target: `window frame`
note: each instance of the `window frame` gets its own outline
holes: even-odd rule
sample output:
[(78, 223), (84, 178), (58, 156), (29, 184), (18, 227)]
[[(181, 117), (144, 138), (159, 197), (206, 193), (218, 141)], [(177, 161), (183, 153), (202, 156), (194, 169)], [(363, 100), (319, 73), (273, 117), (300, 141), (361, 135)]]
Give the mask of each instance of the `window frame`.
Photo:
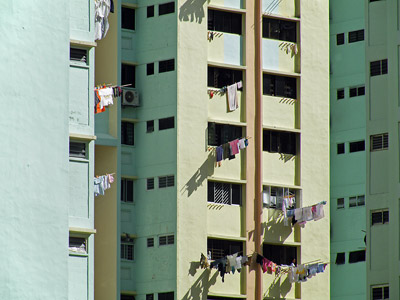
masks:
[[(169, 174), (171, 175), (158, 176), (158, 188), (161, 189), (170, 187), (174, 187), (175, 185), (175, 178), (174, 174)], [(164, 183), (164, 179), (165, 181), (165, 186)]]
[[(389, 216), (389, 210), (387, 209), (381, 209), (379, 210), (372, 210), (370, 213), (371, 223), (370, 221), (371, 226), (389, 224), (390, 219)], [(379, 216), (379, 220), (376, 219), (376, 217), (374, 222), (374, 215), (377, 216)]]
[[(68, 250), (70, 256), (88, 256), (89, 254), (89, 248), (88, 237), (86, 237), (79, 235), (75, 235), (70, 233), (69, 238)], [(74, 240), (83, 240), (83, 243), (80, 245), (84, 245), (84, 247), (77, 247), (78, 243), (72, 243), (72, 246), (71, 243), (71, 239)], [(79, 250), (82, 249), (83, 251)]]
[(210, 146), (219, 146), (236, 139), (243, 138), (244, 134), (243, 133), (243, 126), (232, 125), (213, 122), (208, 122), (207, 133), (207, 144)]
[[(265, 185), (263, 188), (263, 207), (274, 209), (282, 209), (282, 204), (284, 199), (293, 196), (294, 199), (292, 207), (287, 207), (287, 209), (293, 209), (301, 206), (301, 190), (282, 186), (278, 186)], [(268, 197), (267, 201), (264, 201), (264, 196)]]
[[(127, 204), (132, 204), (135, 202), (134, 199), (134, 193), (135, 189), (134, 185), (135, 180), (130, 178), (122, 177), (121, 180), (121, 202)], [(128, 201), (128, 182), (132, 184), (132, 201)]]
[[(207, 203), (221, 204), (224, 205), (241, 206), (242, 204), (242, 198), (243, 184), (232, 183), (228, 182), (222, 182), (218, 181), (208, 180), (207, 185)], [(216, 184), (220, 184), (223, 191), (224, 187), (228, 186), (229, 188), (229, 197), (228, 202), (215, 202), (215, 199), (216, 193), (224, 194), (223, 193), (222, 191), (216, 191)], [(233, 197), (234, 199), (233, 190), (233, 186), (238, 186), (239, 188), (239, 203), (233, 203)], [(211, 192), (210, 187), (212, 184), (213, 194), (212, 201), (210, 201)]]
[(125, 238), (121, 237), (121, 244), (120, 255), (121, 260), (128, 261), (134, 261), (135, 259), (135, 250), (134, 243), (133, 239), (129, 238)]
[(364, 41), (365, 37), (365, 34), (364, 29), (359, 29), (361, 30), (357, 30), (348, 32), (348, 44), (362, 41)]
[[(383, 285), (377, 285), (371, 286), (371, 300), (381, 300), (390, 299), (389, 286), (390, 285), (387, 284)], [(374, 295), (374, 290), (376, 289), (381, 289), (381, 298), (375, 298)], [(387, 291), (387, 295), (386, 293)]]
[[(370, 136), (370, 152), (374, 152), (378, 151), (387, 150), (389, 149), (389, 137), (388, 133), (383, 133), (379, 134), (375, 134)], [(374, 139), (379, 138), (381, 137), (381, 141), (376, 141), (374, 142)], [(379, 145), (378, 146), (376, 142), (378, 142), (381, 144)], [(376, 146), (374, 146), (375, 144)], [(378, 147), (376, 147), (377, 145)]]
[[(348, 263), (351, 264), (366, 261), (366, 251), (365, 249), (363, 250), (358, 250), (349, 252), (349, 254)], [(361, 258), (360, 256), (361, 254)]]

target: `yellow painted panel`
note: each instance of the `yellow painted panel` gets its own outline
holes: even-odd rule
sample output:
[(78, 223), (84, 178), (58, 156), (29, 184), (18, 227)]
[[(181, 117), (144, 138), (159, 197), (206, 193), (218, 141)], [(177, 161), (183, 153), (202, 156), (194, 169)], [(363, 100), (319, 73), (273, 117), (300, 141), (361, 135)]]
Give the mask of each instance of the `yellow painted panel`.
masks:
[[(208, 235), (220, 235), (236, 237), (240, 237), (241, 235), (242, 216), (241, 212), (242, 210), (240, 206), (234, 205), (226, 205), (222, 204), (208, 203), (207, 208), (207, 231)], [(229, 226), (226, 225), (229, 224)]]
[(271, 182), (279, 184), (296, 185), (296, 165), (297, 157), (292, 155), (265, 152), (264, 150), (263, 155), (263, 181), (267, 182)]
[(238, 122), (245, 122), (245, 99), (243, 93), (240, 91), (238, 91), (239, 103), (239, 108), (234, 111), (228, 111), (228, 105), (226, 93), (223, 94), (219, 93), (214, 93), (214, 97), (207, 96), (209, 100), (208, 103), (208, 115), (210, 119), (225, 121)]
[(222, 6), (224, 6), (224, 0), (210, 0), (209, 3), (209, 5)]
[(288, 274), (283, 274), (280, 276), (275, 276), (275, 274), (264, 273), (262, 276), (263, 280), (263, 293), (264, 297), (267, 297), (277, 299), (287, 298), (291, 299), (295, 299), (295, 284), (291, 284), (288, 279)]
[(296, 242), (295, 241), (294, 227), (291, 224), (289, 218), (289, 226), (284, 226), (284, 220), (283, 215), (281, 210), (264, 208), (262, 218), (262, 225), (264, 241), (271, 243)]
[[(244, 179), (241, 173), (242, 173), (242, 166), (244, 166), (245, 155), (244, 152), (246, 150), (242, 150), (239, 154), (236, 155), (235, 159), (230, 160), (228, 159), (223, 160), (222, 163), (221, 167), (215, 167), (215, 154), (208, 158), (211, 160), (212, 164), (212, 168), (214, 168), (214, 173), (213, 171), (214, 176), (219, 178), (236, 179)], [(208, 167), (211, 167), (211, 163), (210, 166)]]
[(278, 97), (268, 96), (263, 96), (263, 126), (274, 126), (283, 128), (294, 129), (299, 129), (296, 123), (296, 117), (299, 106), (298, 100), (291, 99)]
[(207, 41), (208, 47), (208, 60), (214, 62), (218, 62), (223, 63), (224, 61), (224, 34), (220, 32), (216, 32), (214, 35), (213, 39)]
[(241, 292), (241, 276), (243, 276), (244, 272), (239, 273), (235, 271), (235, 274), (229, 273), (231, 274), (225, 274), (224, 278), (224, 282), (222, 282), (222, 278), (220, 277), (218, 272), (215, 268), (211, 270), (210, 279), (211, 286), (209, 292), (209, 293), (222, 294), (240, 294)]

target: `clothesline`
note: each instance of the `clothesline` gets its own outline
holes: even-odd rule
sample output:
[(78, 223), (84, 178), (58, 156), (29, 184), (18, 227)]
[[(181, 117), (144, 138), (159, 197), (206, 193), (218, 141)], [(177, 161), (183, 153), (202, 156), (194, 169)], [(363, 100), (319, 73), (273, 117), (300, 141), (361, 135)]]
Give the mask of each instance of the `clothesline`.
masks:
[(112, 174), (108, 174), (100, 176), (96, 176), (94, 179), (94, 192), (95, 196), (102, 195), (104, 195), (106, 190), (110, 188), (111, 188), (111, 183), (115, 182), (114, 181), (114, 177), (112, 176), (116, 174), (114, 173), (110, 173)]
[(117, 86), (119, 85), (106, 84), (102, 84), (104, 85), (99, 85), (99, 87), (95, 87), (94, 90), (98, 90), (102, 88), (103, 87), (113, 88), (118, 87), (125, 87), (133, 85), (134, 84), (129, 84), (121, 85)]
[[(218, 146), (208, 146), (207, 149), (207, 151), (215, 151), (217, 147), (220, 147)], [(241, 139), (250, 139), (253, 137), (247, 136), (246, 137), (242, 137), (236, 138), (240, 140)], [(229, 143), (228, 141), (227, 143)]]
[[(227, 87), (229, 86), (224, 86), (220, 88), (207, 87), (209, 88), (207, 88), (209, 93), (210, 93), (210, 91), (218, 92), (223, 93), (225, 93), (227, 91)], [(239, 84), (239, 87), (237, 88), (242, 88), (242, 82), (241, 80), (239, 81), (232, 84), (232, 85), (237, 84), (235, 85)]]

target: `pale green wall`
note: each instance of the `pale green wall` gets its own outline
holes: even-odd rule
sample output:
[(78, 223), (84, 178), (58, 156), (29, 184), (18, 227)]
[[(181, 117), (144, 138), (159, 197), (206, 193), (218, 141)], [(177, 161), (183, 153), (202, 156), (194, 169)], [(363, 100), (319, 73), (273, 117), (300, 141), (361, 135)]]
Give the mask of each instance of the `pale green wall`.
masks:
[(0, 214), (1, 234), (2, 245), (0, 251), (1, 260), (0, 291), (0, 299), (68, 299), (68, 110), (69, 74), (69, 1), (48, 1), (5, 1), (0, 11), (0, 33), (2, 41), (0, 47), (2, 59), (0, 77), (3, 88), (0, 93), (2, 100), (3, 116), (0, 121), (1, 125), (2, 147), (0, 156), (2, 207)]
[[(365, 195), (366, 167), (366, 156), (365, 151), (349, 153), (349, 142), (366, 140), (366, 129), (365, 96), (349, 97), (349, 87), (365, 85), (365, 40), (353, 43), (348, 43), (348, 32), (357, 30), (364, 29), (364, 0), (353, 1), (333, 0), (330, 3), (330, 125), (330, 180), (331, 190), (330, 194), (331, 222), (331, 299), (343, 300), (352, 299), (366, 299), (366, 262), (361, 262), (349, 264), (349, 252), (358, 251), (365, 249), (364, 239), (365, 233), (361, 230), (366, 230), (365, 215), (365, 206), (349, 207), (349, 197), (361, 195)], [(345, 252), (345, 265), (340, 265), (335, 264), (337, 253)], [(345, 33), (345, 44), (337, 45), (335, 36), (339, 33)], [(345, 143), (345, 154), (337, 154), (337, 143)], [(345, 209), (337, 209), (337, 198), (345, 198)], [(345, 98), (337, 101), (337, 89), (345, 89)]]

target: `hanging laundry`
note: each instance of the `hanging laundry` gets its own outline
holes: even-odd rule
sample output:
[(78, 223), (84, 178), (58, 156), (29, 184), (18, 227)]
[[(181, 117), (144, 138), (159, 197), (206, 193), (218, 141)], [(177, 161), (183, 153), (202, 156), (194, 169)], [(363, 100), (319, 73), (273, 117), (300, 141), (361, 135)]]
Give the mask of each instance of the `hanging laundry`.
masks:
[(235, 155), (239, 153), (239, 149), (238, 145), (239, 141), (237, 138), (236, 140), (229, 142), (230, 148), (231, 152), (230, 150), (231, 155)]
[(202, 253), (201, 252), (200, 265), (201, 269), (204, 269), (209, 268), (210, 265), (209, 265), (207, 257)]
[(99, 40), (103, 39), (106, 35), (109, 28), (108, 16), (110, 12), (111, 8), (111, 1), (109, 0), (95, 0), (95, 40)]
[(113, 174), (106, 174), (106, 175), (94, 177), (94, 192), (95, 196), (102, 195), (104, 195), (106, 190), (110, 188), (111, 188), (111, 183), (115, 182), (114, 181)]
[(237, 109), (239, 107), (238, 102), (237, 88), (237, 84), (235, 82), (234, 84), (227, 86), (227, 98), (229, 111), (233, 111)]
[(220, 165), (221, 167), (221, 162), (223, 159), (223, 153), (224, 151), (222, 146), (218, 146), (216, 149), (216, 161), (219, 167)]

